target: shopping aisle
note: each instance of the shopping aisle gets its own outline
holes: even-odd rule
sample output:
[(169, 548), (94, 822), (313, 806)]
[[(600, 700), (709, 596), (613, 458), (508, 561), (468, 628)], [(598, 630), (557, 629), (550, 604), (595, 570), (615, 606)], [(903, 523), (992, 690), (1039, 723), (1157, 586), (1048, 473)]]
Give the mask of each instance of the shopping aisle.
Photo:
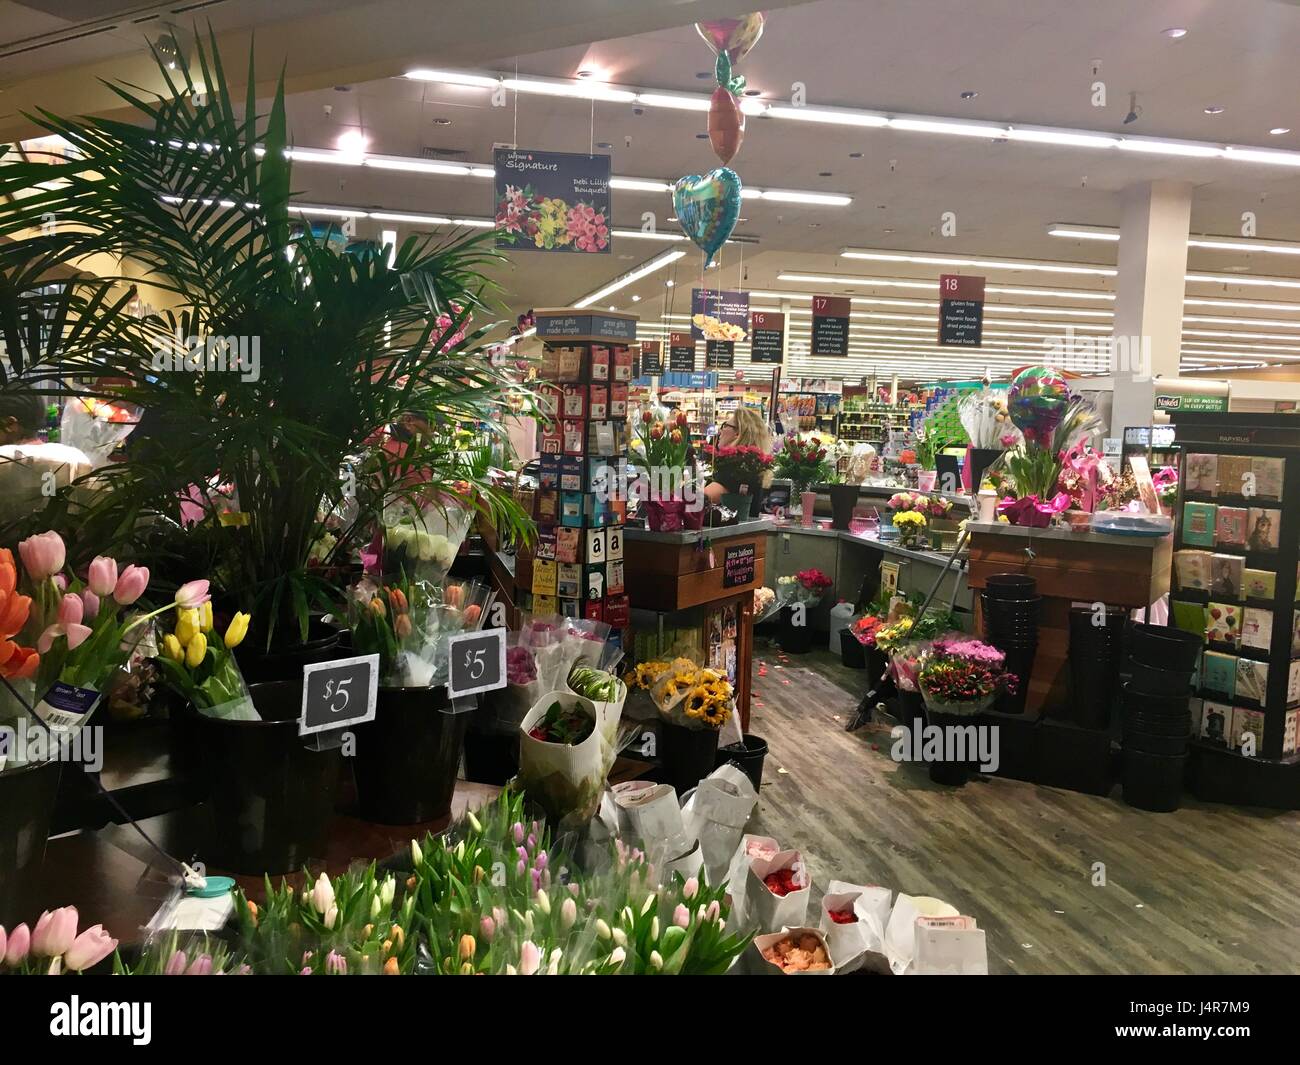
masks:
[[(825, 650), (782, 660), (773, 644), (761, 639), (755, 649), (755, 702), (750, 730), (769, 742), (756, 831), (800, 843), (815, 881), (835, 877), (945, 898), (987, 930), (990, 973), (1300, 973), (1300, 933), (1283, 903), (1300, 895), (1300, 814), (1201, 804), (1190, 798), (1173, 814), (1148, 813), (1126, 806), (1116, 790), (1106, 799), (1009, 780), (981, 778), (959, 789), (932, 784), (925, 767), (893, 762), (888, 726), (870, 725), (851, 735), (842, 730), (857, 701), (865, 673), (846, 670)], [(1093, 886), (1096, 862), (1104, 863), (1105, 886)]]

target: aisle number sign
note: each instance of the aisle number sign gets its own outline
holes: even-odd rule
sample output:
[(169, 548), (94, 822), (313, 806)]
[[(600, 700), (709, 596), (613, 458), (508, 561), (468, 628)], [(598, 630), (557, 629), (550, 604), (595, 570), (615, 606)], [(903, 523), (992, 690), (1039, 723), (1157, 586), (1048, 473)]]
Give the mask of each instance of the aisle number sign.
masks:
[(847, 356), (851, 302), (848, 297), (814, 295), (812, 301), (811, 355)]
[(938, 345), (977, 347), (982, 345), (982, 330), (985, 289), (985, 277), (945, 274), (939, 278), (940, 300), (938, 335)]
[(691, 332), (670, 332), (669, 337), (669, 370), (673, 372), (680, 372), (693, 373), (696, 368), (696, 342)]
[(751, 363), (773, 363), (778, 364), (783, 363), (785, 322), (785, 316), (783, 312), (755, 311), (751, 313)]

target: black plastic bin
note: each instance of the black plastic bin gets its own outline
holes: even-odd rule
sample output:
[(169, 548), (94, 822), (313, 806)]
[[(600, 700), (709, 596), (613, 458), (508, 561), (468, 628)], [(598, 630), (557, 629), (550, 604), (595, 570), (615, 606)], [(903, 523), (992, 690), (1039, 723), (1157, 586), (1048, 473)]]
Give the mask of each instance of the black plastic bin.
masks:
[(1172, 755), (1150, 754), (1127, 749), (1123, 753), (1123, 798), (1128, 805), (1153, 812), (1173, 812), (1181, 803), (1186, 754)]
[(768, 746), (766, 740), (759, 736), (745, 733), (741, 743), (718, 748), (716, 766), (734, 764), (742, 770), (753, 784), (756, 792), (761, 788), (763, 765), (768, 752)]
[(848, 668), (866, 670), (867, 664), (866, 649), (847, 627), (840, 631), (840, 647), (842, 664)]

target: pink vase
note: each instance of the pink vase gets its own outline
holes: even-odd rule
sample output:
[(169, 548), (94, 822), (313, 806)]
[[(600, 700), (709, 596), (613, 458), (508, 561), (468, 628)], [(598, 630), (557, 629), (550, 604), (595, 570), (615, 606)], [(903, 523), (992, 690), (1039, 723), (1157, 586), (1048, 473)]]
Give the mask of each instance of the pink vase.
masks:
[(934, 490), (937, 478), (937, 470), (924, 470), (918, 472), (918, 490), (922, 492), (929, 492)]
[(806, 527), (812, 527), (814, 524), (814, 518), (817, 496), (816, 492), (809, 491), (801, 493), (802, 519), (802, 525)]

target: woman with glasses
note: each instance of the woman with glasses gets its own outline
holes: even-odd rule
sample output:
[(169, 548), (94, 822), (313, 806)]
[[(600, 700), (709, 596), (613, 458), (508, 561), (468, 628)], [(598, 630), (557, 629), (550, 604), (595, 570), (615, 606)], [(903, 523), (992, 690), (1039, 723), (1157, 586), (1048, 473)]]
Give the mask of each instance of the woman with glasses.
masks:
[[(729, 413), (719, 430), (716, 445), (721, 448), (742, 446), (755, 447), (767, 454), (771, 453), (774, 445), (772, 433), (766, 421), (756, 410), (742, 406)], [(704, 489), (705, 497), (713, 503), (719, 502), (724, 494), (738, 492), (740, 486), (711, 481)], [(749, 492), (755, 496), (755, 513), (763, 491), (770, 486), (773, 476), (770, 470), (764, 473), (762, 485), (749, 485)]]

